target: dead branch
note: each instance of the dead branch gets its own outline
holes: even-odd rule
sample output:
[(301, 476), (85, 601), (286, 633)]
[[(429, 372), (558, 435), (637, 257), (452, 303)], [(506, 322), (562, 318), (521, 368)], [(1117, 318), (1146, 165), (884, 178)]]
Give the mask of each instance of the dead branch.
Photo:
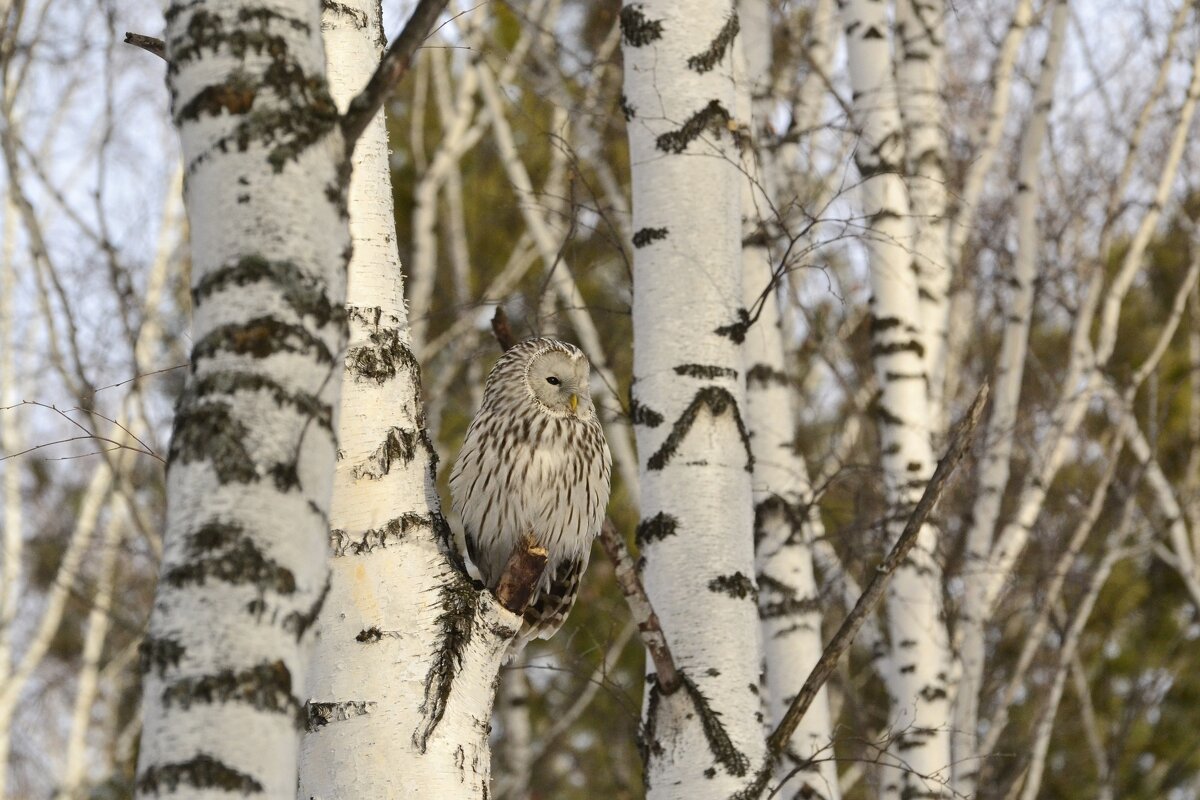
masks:
[(866, 619), (878, 605), (892, 576), (916, 543), (920, 530), (946, 487), (948, 480), (963, 457), (974, 437), (975, 430), (984, 410), (989, 392), (989, 384), (985, 381), (967, 413), (952, 438), (946, 454), (939, 462), (919, 501), (909, 517), (900, 536), (883, 562), (877, 566), (865, 590), (826, 648), (775, 730), (768, 738), (768, 756), (761, 775), (769, 775), (816, 695), (831, 675), (840, 657), (848, 648)]
[(665, 695), (669, 695), (679, 688), (681, 680), (659, 620), (650, 602), (625, 541), (610, 518), (606, 518), (598, 538), (614, 566), (614, 573), (640, 632), (642, 640), (655, 667), (659, 690)]
[(134, 33), (126, 31), (125, 35), (124, 42), (144, 50), (166, 60), (165, 45), (164, 41), (154, 37)]
[(523, 615), (534, 595), (536, 588), (547, 565), (548, 555), (546, 548), (538, 545), (532, 535), (526, 535), (519, 546), (514, 549), (502, 573), (495, 592), (497, 599), (504, 608), (517, 615)]

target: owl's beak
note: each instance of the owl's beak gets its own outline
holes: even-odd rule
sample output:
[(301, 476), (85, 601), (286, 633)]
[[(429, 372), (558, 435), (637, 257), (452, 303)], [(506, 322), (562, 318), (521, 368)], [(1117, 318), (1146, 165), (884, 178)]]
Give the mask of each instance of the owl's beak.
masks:
[(579, 399), (578, 394), (572, 392), (569, 397), (569, 405), (572, 413), (576, 413)]

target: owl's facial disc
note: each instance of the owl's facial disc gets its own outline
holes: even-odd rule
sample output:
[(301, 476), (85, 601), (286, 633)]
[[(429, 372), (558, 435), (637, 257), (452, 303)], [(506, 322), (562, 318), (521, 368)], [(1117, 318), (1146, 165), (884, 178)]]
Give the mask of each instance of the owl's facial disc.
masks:
[(552, 413), (560, 416), (577, 414), (580, 406), (587, 408), (590, 404), (588, 381), (589, 366), (584, 358), (572, 359), (567, 353), (552, 350), (535, 357), (531, 363), (527, 375), (528, 384), (535, 398)]

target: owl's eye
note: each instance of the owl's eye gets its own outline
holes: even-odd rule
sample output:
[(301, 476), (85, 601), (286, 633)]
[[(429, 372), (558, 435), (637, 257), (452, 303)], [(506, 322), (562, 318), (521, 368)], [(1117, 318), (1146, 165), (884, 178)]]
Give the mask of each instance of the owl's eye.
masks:
[(558, 386), (561, 382), (557, 377), (551, 376), (546, 378), (547, 382), (552, 385)]

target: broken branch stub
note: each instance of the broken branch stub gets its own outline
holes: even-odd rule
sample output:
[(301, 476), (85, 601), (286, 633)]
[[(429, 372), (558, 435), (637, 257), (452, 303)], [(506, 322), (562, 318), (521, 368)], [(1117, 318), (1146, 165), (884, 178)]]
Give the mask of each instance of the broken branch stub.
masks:
[(497, 599), (504, 608), (513, 613), (523, 615), (533, 596), (536, 588), (547, 565), (548, 555), (546, 548), (539, 546), (531, 535), (527, 535), (512, 553), (502, 573), (495, 592)]

